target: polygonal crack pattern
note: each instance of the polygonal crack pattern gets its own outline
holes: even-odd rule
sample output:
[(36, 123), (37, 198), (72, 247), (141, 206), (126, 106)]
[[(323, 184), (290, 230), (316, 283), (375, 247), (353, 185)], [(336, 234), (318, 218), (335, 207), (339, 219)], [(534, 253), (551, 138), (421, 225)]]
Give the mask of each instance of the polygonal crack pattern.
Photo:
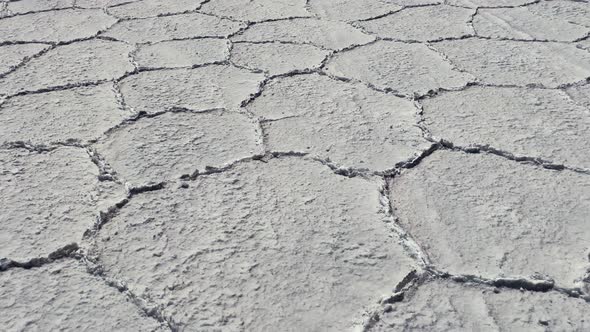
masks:
[(16, 269), (0, 273), (0, 308), (3, 308), (3, 329), (8, 331), (31, 330), (128, 330), (131, 326), (134, 330), (143, 331), (167, 331), (166, 326), (152, 318), (148, 317), (130, 302), (115, 289), (110, 287), (101, 279), (87, 273), (84, 265), (74, 260), (65, 260), (30, 270)]
[(379, 197), (379, 182), (339, 176), (323, 165), (299, 158), (285, 157), (264, 162), (254, 161), (240, 163), (226, 172), (200, 176), (186, 188), (173, 188), (145, 193), (134, 198), (100, 233), (96, 249), (99, 260), (107, 273), (125, 281), (134, 293), (154, 300), (177, 325), (186, 330), (214, 329), (245, 330), (289, 329), (295, 326), (304, 330), (348, 330), (362, 313), (363, 307), (376, 302), (383, 295), (391, 294), (393, 288), (414, 267), (386, 225)]
[(0, 0), (0, 310), (5, 330), (80, 330), (201, 331), (217, 330), (392, 331), (403, 330), (588, 331), (590, 276), (590, 204), (590, 15), (588, 1), (533, 0)]
[(107, 12), (110, 14), (120, 18), (130, 19), (135, 18), (143, 18), (161, 16), (168, 14), (181, 13), (198, 9), (201, 5), (201, 2), (193, 0), (170, 0), (163, 2), (156, 0), (145, 0), (141, 1), (137, 1), (129, 2), (107, 8)]
[(302, 18), (280, 21), (271, 21), (259, 23), (252, 25), (242, 33), (232, 38), (235, 41), (263, 42), (273, 41), (311, 44), (320, 47), (330, 49), (342, 49), (356, 45), (360, 45), (368, 43), (374, 40), (374, 38), (351, 26), (341, 22), (327, 21), (311, 18)]
[(10, 45), (0, 46), (0, 58), (2, 58), (2, 62), (0, 64), (0, 77), (6, 75), (10, 71), (16, 68), (24, 61), (31, 58), (49, 48), (49, 45), (38, 43), (31, 43), (29, 44), (14, 44)]
[(590, 27), (590, 7), (587, 3), (572, 1), (563, 1), (549, 1), (539, 2), (529, 7), (530, 11), (536, 14), (546, 17), (556, 17), (562, 20), (575, 24), (581, 25), (586, 27)]
[(531, 4), (538, 2), (538, 0), (448, 0), (444, 3), (455, 6), (467, 7), (472, 8), (495, 8), (516, 7), (523, 6)]
[(0, 135), (0, 144), (8, 142), (21, 141), (38, 145), (56, 143), (83, 143), (96, 140), (105, 132), (131, 116), (131, 112), (120, 109), (112, 83), (108, 82), (94, 86), (79, 87), (66, 90), (59, 90), (38, 94), (17, 96), (8, 100), (0, 106), (0, 121), (3, 125), (3, 129)]
[(18, 1), (8, 1), (6, 5), (6, 9), (11, 15), (31, 13), (35, 12), (55, 10), (69, 8), (74, 6), (74, 0), (53, 0), (49, 1), (45, 0), (22, 0)]
[(121, 81), (121, 91), (128, 106), (139, 112), (152, 114), (174, 108), (184, 108), (194, 110), (201, 110), (217, 108), (237, 109), (245, 99), (256, 92), (260, 83), (264, 78), (262, 74), (253, 73), (247, 70), (226, 65), (213, 65), (190, 69), (179, 69), (142, 72), (136, 75), (129, 76)]
[(42, 55), (31, 60), (20, 68), (0, 78), (0, 95), (13, 95), (39, 91), (48, 91), (58, 88), (93, 84), (119, 78), (135, 69), (127, 56), (132, 49), (130, 45), (120, 42), (116, 42), (94, 39), (55, 47)]
[(329, 20), (338, 21), (354, 21), (373, 18), (374, 17), (389, 14), (387, 13), (395, 12), (403, 8), (402, 6), (387, 0), (371, 1), (367, 2), (352, 0), (336, 0), (332, 1), (320, 0), (308, 0), (310, 10), (318, 16)]
[(305, 10), (306, 0), (212, 0), (206, 2), (202, 7), (202, 11), (208, 14), (225, 16), (233, 19), (252, 22), (281, 19), (293, 17), (301, 17), (312, 16)]
[(454, 274), (480, 275), (490, 278), (505, 276), (532, 276), (538, 273), (553, 279), (559, 284), (569, 287), (583, 286), (582, 276), (590, 264), (586, 239), (590, 237), (590, 226), (587, 216), (590, 211), (590, 176), (569, 171), (563, 172), (517, 163), (495, 155), (443, 151), (432, 155), (414, 168), (406, 171), (391, 183), (391, 200), (400, 223), (421, 243), (435, 266)]
[(475, 75), (484, 83), (498, 85), (535, 86), (554, 88), (586, 80), (590, 75), (590, 53), (577, 48), (573, 45), (554, 42), (534, 42), (503, 40), (467, 39), (463, 40), (436, 42), (433, 47), (448, 56), (449, 60), (457, 66)]
[[(468, 25), (474, 12), (472, 9), (459, 8), (443, 5), (437, 6), (427, 6), (423, 7), (407, 8), (376, 19), (360, 22), (359, 25), (371, 32), (383, 38), (389, 38), (399, 40), (410, 40), (422, 41), (435, 40), (449, 38), (458, 38), (465, 36), (473, 35), (473, 29)], [(420, 24), (415, 24), (415, 22), (423, 22)]]
[[(111, 7), (128, 4), (130, 3), (141, 2), (140, 0), (75, 0), (76, 7), (85, 8), (96, 8), (105, 9)], [(41, 0), (36, 0), (39, 1)]]
[(283, 43), (251, 43), (241, 42), (239, 43), (234, 43), (231, 54), (231, 60), (233, 64), (255, 71), (262, 71), (270, 75), (281, 75), (296, 71), (301, 72), (306, 70), (310, 71), (319, 67), (324, 59), (328, 56), (329, 52), (321, 49), (312, 45)]
[(202, 36), (219, 37), (225, 37), (238, 31), (244, 24), (226, 19), (199, 13), (188, 13), (175, 15), (159, 17), (155, 17), (133, 20), (120, 21), (101, 36), (103, 36), (132, 43), (151, 43), (168, 40), (179, 39), (185, 39)]
[(140, 67), (149, 69), (160, 68), (171, 68), (201, 66), (206, 64), (219, 63), (226, 61), (229, 56), (229, 44), (224, 38), (206, 38), (202, 39), (194, 39), (171, 41), (165, 41), (157, 43), (144, 45), (139, 48), (135, 54), (134, 58)]
[(450, 89), (462, 88), (475, 78), (469, 74), (459, 71), (450, 63), (445, 61), (439, 54), (420, 43), (408, 43), (388, 41), (379, 41), (370, 45), (338, 54), (328, 62), (326, 69), (328, 73), (340, 77), (358, 80), (366, 83), (380, 90), (393, 91), (407, 96), (422, 95), (441, 88)]
[(480, 9), (476, 17), (473, 22), (474, 27), (480, 36), (496, 38), (511, 38), (516, 39), (533, 40), (573, 41), (585, 37), (590, 31), (590, 29), (580, 25), (571, 23), (554, 15), (542, 16), (531, 11), (527, 8), (506, 8)]
[(108, 28), (116, 22), (116, 19), (108, 15), (101, 10), (97, 9), (67, 9), (53, 12), (52, 11), (35, 13), (21, 16), (4, 18), (0, 22), (0, 42), (15, 41), (33, 41), (56, 42), (66, 42), (92, 36), (98, 32)]
[(263, 119), (263, 128), (266, 135), (265, 140), (271, 151), (290, 151), (310, 153), (340, 166), (361, 169), (365, 168), (377, 171), (383, 171), (411, 158), (422, 149), (427, 149), (430, 144), (423, 140), (420, 130), (415, 126), (416, 109), (410, 101), (374, 91), (361, 84), (352, 84), (336, 81), (324, 76), (314, 74), (294, 76), (268, 85), (263, 93), (247, 108), (253, 113)]
[(590, 313), (590, 308), (584, 300), (573, 298), (557, 293), (529, 293), (516, 290), (504, 290), (467, 283), (463, 284), (447, 280), (431, 280), (418, 288), (410, 290), (401, 302), (390, 305), (370, 331), (390, 331), (405, 330), (428, 331), (545, 331), (549, 330), (562, 331), (582, 331), (590, 328), (590, 323), (586, 318)]
[(72, 147), (63, 147), (47, 152), (33, 152), (23, 149), (0, 149), (1, 170), (0, 174), (2, 194), (0, 198), (4, 211), (0, 216), (0, 258), (6, 258), (20, 262), (25, 262), (35, 258), (47, 256), (67, 245), (80, 242), (85, 231), (93, 226), (99, 211), (104, 210), (124, 197), (124, 192), (116, 184), (98, 181), (99, 171), (84, 149)]
[(531, 155), (556, 163), (560, 163), (590, 169), (590, 149), (584, 142), (590, 140), (590, 108), (575, 103), (564, 91), (522, 88), (498, 87), (476, 87), (460, 91), (446, 93), (422, 101), (425, 124), (435, 136), (465, 147), (476, 145), (487, 145), (522, 156)]
[(209, 167), (221, 167), (234, 161), (254, 155), (263, 153), (256, 140), (257, 136), (255, 124), (249, 120), (247, 115), (218, 110), (207, 112), (177, 112), (165, 113), (152, 118), (143, 118), (116, 129), (103, 141), (96, 145), (98, 152), (102, 154), (119, 175), (135, 186), (177, 178), (200, 171), (204, 171)]

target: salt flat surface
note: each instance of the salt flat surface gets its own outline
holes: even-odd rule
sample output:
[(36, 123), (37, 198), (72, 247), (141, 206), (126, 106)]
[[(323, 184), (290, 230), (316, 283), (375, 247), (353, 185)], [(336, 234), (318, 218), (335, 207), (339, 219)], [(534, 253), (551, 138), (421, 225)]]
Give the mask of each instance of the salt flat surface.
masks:
[(581, 0), (0, 0), (0, 331), (589, 331), (590, 319), (590, 2)]

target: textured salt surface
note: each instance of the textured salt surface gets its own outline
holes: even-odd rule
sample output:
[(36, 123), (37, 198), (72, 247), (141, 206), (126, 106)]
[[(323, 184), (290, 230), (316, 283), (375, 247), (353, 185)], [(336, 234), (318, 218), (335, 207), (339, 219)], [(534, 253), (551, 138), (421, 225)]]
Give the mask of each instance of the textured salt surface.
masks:
[(584, 331), (590, 329), (590, 139), (590, 2), (577, 0), (295, 0), (0, 0), (0, 314), (3, 331), (57, 330), (68, 331)]

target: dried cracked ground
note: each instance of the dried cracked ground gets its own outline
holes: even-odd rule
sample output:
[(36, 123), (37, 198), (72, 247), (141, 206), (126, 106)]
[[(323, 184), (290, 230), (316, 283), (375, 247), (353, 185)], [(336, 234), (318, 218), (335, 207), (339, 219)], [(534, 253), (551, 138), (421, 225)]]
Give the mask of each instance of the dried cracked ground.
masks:
[(590, 325), (590, 4), (586, 1), (492, 0), (0, 0), (0, 314), (4, 331), (589, 331)]

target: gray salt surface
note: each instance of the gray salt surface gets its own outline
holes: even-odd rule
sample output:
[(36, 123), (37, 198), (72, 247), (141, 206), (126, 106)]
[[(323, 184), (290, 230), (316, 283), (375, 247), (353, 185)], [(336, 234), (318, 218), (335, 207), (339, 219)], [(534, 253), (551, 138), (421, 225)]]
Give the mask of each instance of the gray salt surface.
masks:
[(590, 2), (581, 0), (0, 0), (0, 314), (2, 331), (468, 331), (589, 331), (590, 324)]
[(96, 243), (97, 255), (107, 274), (125, 281), (133, 292), (140, 296), (153, 299), (173, 321), (186, 330), (214, 329), (289, 330), (296, 326), (302, 330), (328, 329), (341, 330), (351, 328), (364, 309), (388, 294), (414, 267), (386, 222), (379, 195), (380, 181), (344, 177), (334, 174), (329, 168), (310, 160), (286, 157), (263, 162), (253, 161), (241, 163), (223, 172), (199, 177), (186, 188), (173, 187), (140, 195), (102, 229)]
[(403, 300), (390, 306), (387, 312), (382, 315), (380, 321), (370, 329), (374, 331), (392, 331), (405, 330), (428, 331), (583, 331), (590, 328), (590, 323), (587, 318), (590, 313), (590, 309), (585, 301), (554, 292), (522, 292), (518, 290), (501, 290), (469, 283), (465, 284), (437, 280), (428, 282), (416, 289), (410, 290)]

